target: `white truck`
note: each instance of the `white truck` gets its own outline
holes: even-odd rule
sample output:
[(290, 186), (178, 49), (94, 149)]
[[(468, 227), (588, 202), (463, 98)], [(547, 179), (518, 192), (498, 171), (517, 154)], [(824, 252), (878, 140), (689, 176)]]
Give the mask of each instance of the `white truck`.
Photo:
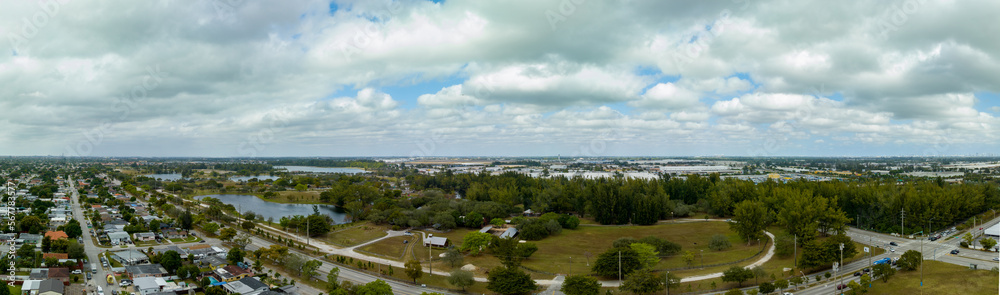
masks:
[(96, 265), (96, 263), (92, 263), (90, 264), (92, 271), (93, 272), (91, 273), (96, 274), (97, 270)]

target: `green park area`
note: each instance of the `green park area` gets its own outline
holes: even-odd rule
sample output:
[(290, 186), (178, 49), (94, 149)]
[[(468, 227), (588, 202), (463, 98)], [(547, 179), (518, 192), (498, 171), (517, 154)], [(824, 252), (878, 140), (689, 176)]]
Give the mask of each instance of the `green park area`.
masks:
[[(886, 282), (877, 279), (868, 293), (873, 294), (997, 294), (997, 287), (1000, 282), (997, 272), (986, 270), (971, 270), (967, 267), (936, 261), (925, 261), (923, 269), (923, 287), (920, 286), (921, 275), (919, 269), (914, 271), (899, 271)], [(980, 265), (991, 265), (985, 262)]]
[(397, 236), (395, 237), (387, 238), (358, 248), (358, 250), (379, 256), (388, 259), (399, 261), (404, 261), (406, 250), (415, 243), (419, 243), (419, 239), (412, 236)]
[(389, 228), (387, 226), (365, 223), (360, 225), (338, 230), (327, 234), (320, 238), (330, 244), (342, 247), (349, 247), (361, 244), (388, 235), (385, 231)]

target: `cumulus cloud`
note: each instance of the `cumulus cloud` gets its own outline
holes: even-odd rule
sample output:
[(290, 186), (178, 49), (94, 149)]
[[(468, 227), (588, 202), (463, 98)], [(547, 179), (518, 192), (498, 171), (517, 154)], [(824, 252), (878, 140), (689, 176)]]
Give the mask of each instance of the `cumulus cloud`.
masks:
[[(605, 155), (681, 153), (758, 155), (836, 150), (828, 147), (859, 146), (857, 153), (921, 153), (921, 145), (940, 146), (944, 137), (950, 144), (942, 153), (980, 152), (997, 149), (1000, 108), (976, 98), (977, 93), (1000, 93), (1000, 40), (982, 26), (993, 22), (1000, 3), (985, 0), (952, 2), (917, 1), (918, 7), (901, 12), (893, 3), (790, 2), (784, 1), (707, 1), (698, 5), (669, 1), (626, 3), (591, 1), (574, 4), (570, 12), (562, 1), (358, 1), (338, 0), (332, 13), (329, 1), (247, 2), (108, 1), (92, 3), (50, 1), (6, 3), (0, 14), (0, 30), (6, 34), (0, 53), (0, 149), (12, 154), (125, 155), (241, 155), (251, 145), (256, 155), (514, 155), (547, 154)], [(887, 18), (895, 12), (908, 16), (901, 24)], [(550, 12), (562, 17), (552, 22)]]

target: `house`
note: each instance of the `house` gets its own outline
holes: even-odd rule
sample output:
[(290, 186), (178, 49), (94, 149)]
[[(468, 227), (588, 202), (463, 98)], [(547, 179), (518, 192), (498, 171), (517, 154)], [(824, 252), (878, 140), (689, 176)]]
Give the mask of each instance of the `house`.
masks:
[(108, 238), (113, 245), (117, 245), (126, 243), (130, 241), (129, 235), (127, 232), (121, 231), (123, 232), (111, 232), (107, 233)]
[(36, 244), (40, 243), (42, 239), (41, 235), (25, 233), (21, 233), (19, 238), (21, 241), (21, 243), (28, 244), (28, 243), (32, 244)]
[(227, 260), (219, 255), (209, 255), (197, 260), (197, 265), (200, 267), (205, 267), (209, 268), (213, 270), (228, 265)]
[(21, 294), (19, 295), (33, 295), (37, 294), (40, 286), (41, 280), (25, 280), (22, 285), (21, 290)]
[(53, 279), (48, 279), (40, 282), (38, 289), (38, 295), (64, 295), (64, 282), (59, 280)]
[(512, 238), (517, 235), (518, 231), (516, 228), (512, 227), (511, 227), (509, 228), (508, 228), (499, 236), (501, 239)]
[(64, 215), (54, 215), (49, 218), (49, 228), (57, 228), (66, 224), (67, 222), (67, 217)]
[(222, 285), (225, 291), (230, 294), (246, 294), (268, 290), (268, 286), (255, 277), (246, 277), (236, 281), (232, 282)]
[(70, 273), (68, 268), (36, 268), (31, 270), (29, 274), (29, 280), (42, 280), (53, 279), (65, 283), (69, 282)]
[(177, 238), (183, 239), (188, 237), (188, 232), (183, 230), (173, 229), (166, 229), (168, 230), (163, 230), (162, 232), (165, 237), (169, 239), (179, 239)]
[(12, 240), (16, 240), (17, 236), (15, 233), (0, 233), (0, 242), (6, 243), (12, 241)]
[(133, 279), (144, 277), (163, 277), (167, 275), (167, 272), (163, 266), (159, 264), (140, 264), (138, 265), (134, 265), (126, 266), (126, 271), (131, 279), (135, 280)]
[(136, 241), (153, 241), (156, 239), (156, 235), (154, 233), (150, 232), (142, 232), (140, 233), (136, 233), (135, 232), (134, 237)]
[(154, 248), (153, 250), (156, 254), (161, 255), (166, 252), (170, 251), (174, 251), (178, 253), (182, 258), (186, 258), (188, 252), (185, 250), (175, 245), (170, 245), (170, 246), (159, 248)]
[(444, 237), (436, 237), (430, 236), (430, 237), (423, 240), (424, 246), (427, 247), (439, 247), (443, 248), (447, 246), (448, 242), (448, 239)]
[(141, 277), (133, 280), (133, 285), (135, 286), (135, 290), (141, 295), (147, 295), (161, 291), (161, 287), (156, 281), (157, 278), (153, 277)]
[(45, 233), (45, 237), (49, 238), (53, 241), (61, 239), (67, 239), (68, 235), (63, 231), (49, 231)]
[(241, 268), (233, 265), (227, 265), (227, 266), (220, 268), (214, 270), (215, 275), (218, 277), (219, 281), (229, 282), (233, 282), (239, 280), (243, 278), (252, 276), (253, 274), (250, 270)]
[(134, 265), (144, 263), (149, 261), (148, 256), (138, 250), (129, 250), (120, 251), (116, 252), (112, 252), (112, 258), (118, 261), (124, 265)]

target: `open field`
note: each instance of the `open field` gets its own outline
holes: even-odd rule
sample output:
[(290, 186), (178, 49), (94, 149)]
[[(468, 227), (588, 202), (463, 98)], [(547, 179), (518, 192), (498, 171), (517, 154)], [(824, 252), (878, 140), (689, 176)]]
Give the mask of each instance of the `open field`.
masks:
[(966, 267), (935, 261), (928, 260), (924, 262), (924, 286), (920, 288), (920, 271), (899, 271), (884, 284), (880, 279), (874, 282), (868, 294), (998, 294), (998, 277), (996, 273), (988, 270), (970, 270)]
[(364, 243), (387, 235), (385, 232), (388, 228), (386, 226), (382, 226), (370, 224), (363, 224), (358, 226), (352, 227), (327, 234), (320, 239), (326, 242), (337, 246), (348, 247)]
[[(400, 261), (406, 261), (404, 254), (405, 254), (408, 247), (414, 243), (419, 243), (419, 238), (412, 236), (398, 236), (389, 238), (358, 248), (358, 250), (365, 251), (383, 256), (388, 259)], [(405, 243), (404, 241), (409, 241)]]

